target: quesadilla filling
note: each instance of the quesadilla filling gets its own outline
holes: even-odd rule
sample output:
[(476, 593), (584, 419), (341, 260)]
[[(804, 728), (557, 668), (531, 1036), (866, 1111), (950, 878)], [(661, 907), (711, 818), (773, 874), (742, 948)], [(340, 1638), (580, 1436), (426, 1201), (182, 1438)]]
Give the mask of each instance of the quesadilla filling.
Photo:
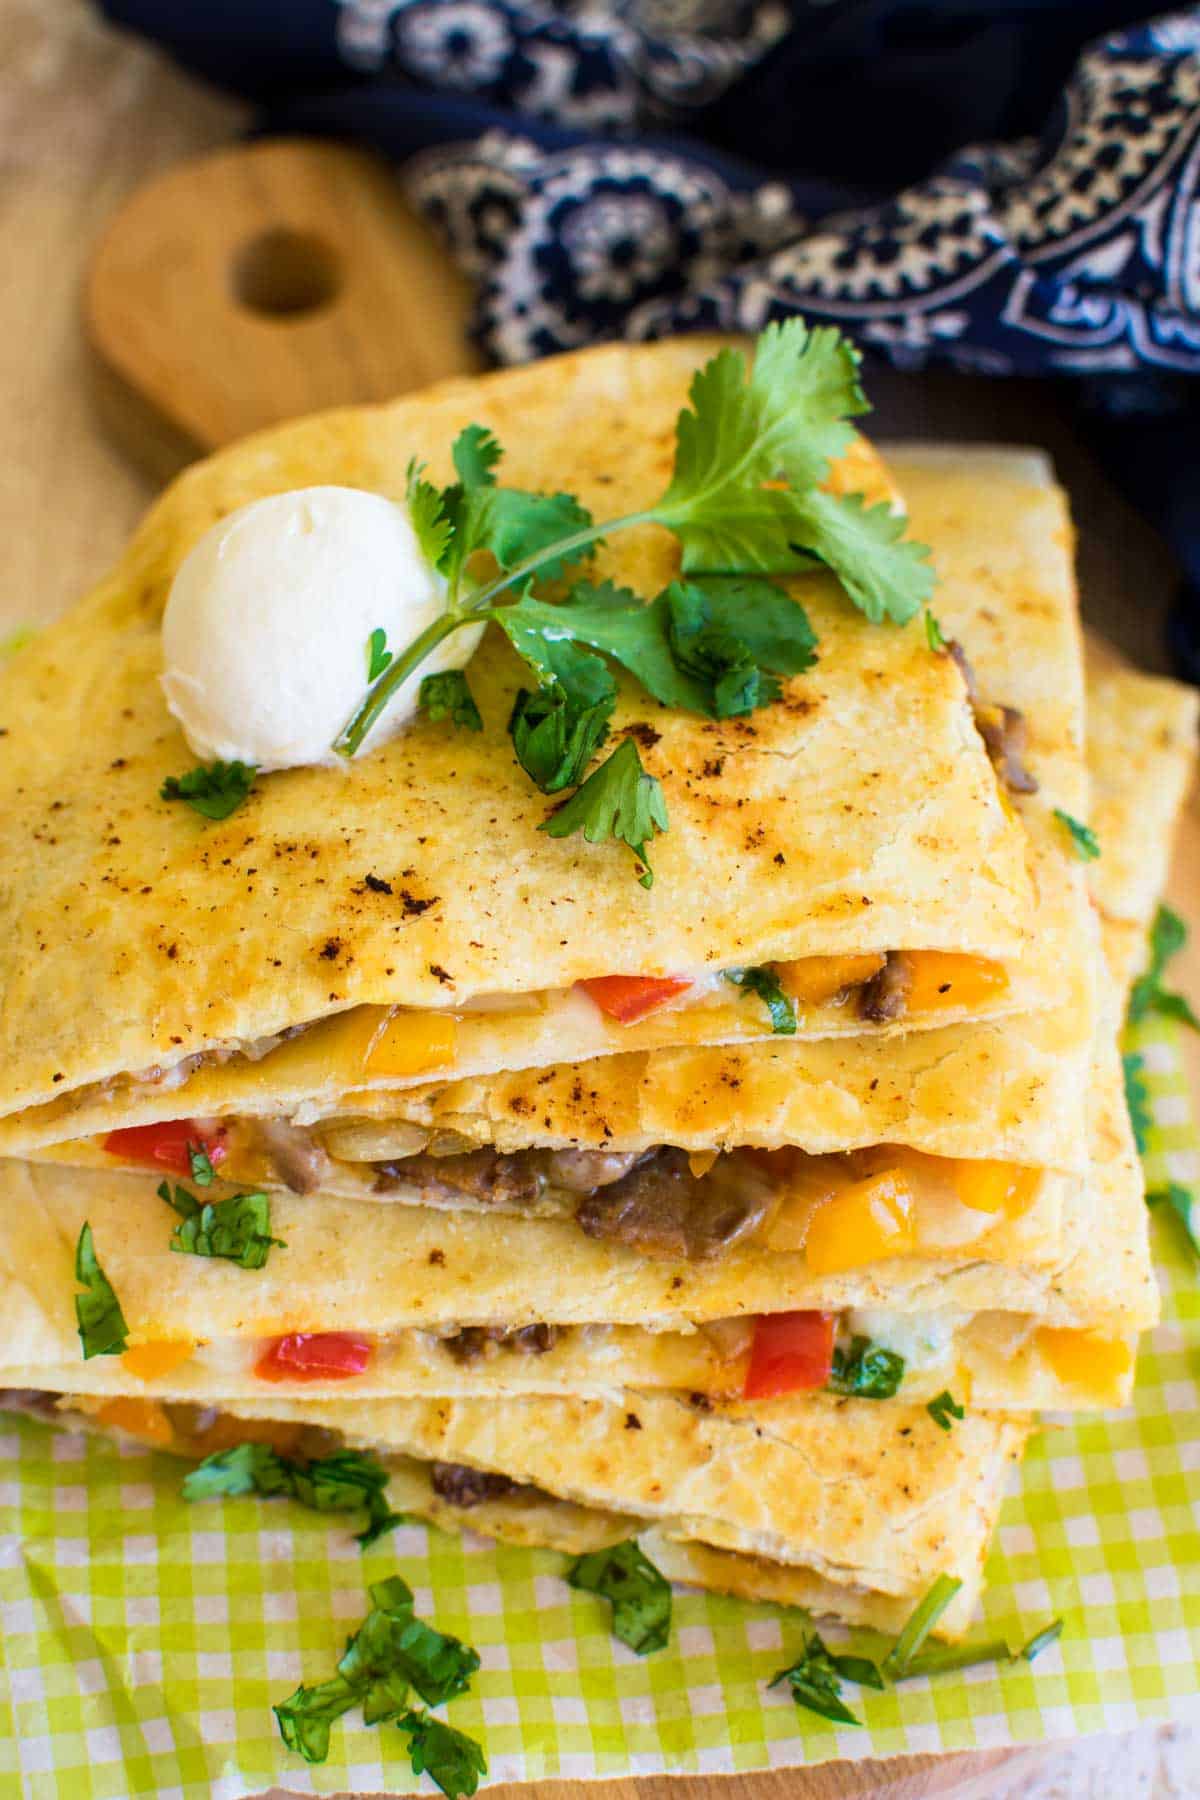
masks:
[(890, 1256), (957, 1250), (1030, 1209), (1042, 1177), (1037, 1169), (992, 1160), (944, 1158), (889, 1144), (831, 1155), (810, 1155), (796, 1148), (687, 1151), (671, 1146), (632, 1151), (529, 1148), (505, 1153), (452, 1132), (366, 1120), (302, 1127), (274, 1119), (183, 1120), (111, 1133), (104, 1148), (121, 1159), (188, 1176), (199, 1160), (227, 1181), (288, 1187), (301, 1194), (348, 1183), (379, 1196), (443, 1210), (465, 1210), (570, 1219), (592, 1239), (623, 1245), (642, 1256), (675, 1262), (717, 1259), (740, 1245), (803, 1253), (813, 1274), (830, 1274)]

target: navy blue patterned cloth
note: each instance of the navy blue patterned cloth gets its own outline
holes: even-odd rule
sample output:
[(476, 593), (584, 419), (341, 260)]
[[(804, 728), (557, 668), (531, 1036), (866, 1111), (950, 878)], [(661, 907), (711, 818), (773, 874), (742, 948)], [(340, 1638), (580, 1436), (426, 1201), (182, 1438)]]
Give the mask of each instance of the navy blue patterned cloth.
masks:
[(868, 351), (909, 369), (934, 361), (974, 373), (1070, 376), (1089, 405), (1095, 443), (1117, 461), (1200, 585), (1200, 516), (1188, 467), (1198, 448), (1200, 349), (1200, 5), (1158, 14), (1123, 0), (573, 0), (215, 0), (103, 0), (110, 18), (154, 35), (190, 68), (257, 101), (265, 129), (333, 134), (369, 143), (396, 159), (411, 196), (440, 228), (477, 284), (476, 334), (493, 358), (510, 363), (616, 336), (650, 337), (684, 329), (753, 330), (796, 311), (841, 325)]

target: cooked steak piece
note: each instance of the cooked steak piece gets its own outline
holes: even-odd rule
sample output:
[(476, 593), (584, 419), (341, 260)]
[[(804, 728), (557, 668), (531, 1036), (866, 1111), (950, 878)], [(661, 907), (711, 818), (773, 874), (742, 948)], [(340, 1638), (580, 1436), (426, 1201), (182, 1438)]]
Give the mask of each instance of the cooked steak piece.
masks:
[(445, 1349), (459, 1362), (471, 1363), (489, 1354), (492, 1349), (511, 1348), (530, 1354), (543, 1354), (552, 1349), (560, 1336), (559, 1327), (545, 1322), (514, 1329), (496, 1326), (463, 1328), (443, 1341)]
[(997, 774), (1010, 792), (1030, 794), (1038, 791), (1038, 781), (1023, 764), (1026, 731), (1024, 715), (1016, 708), (988, 704), (982, 701), (973, 667), (959, 643), (948, 639), (944, 648), (962, 673), (974, 714), (976, 724)]
[(535, 1159), (528, 1153), (502, 1154), (489, 1147), (470, 1152), (438, 1157), (422, 1154), (376, 1165), (375, 1191), (388, 1192), (406, 1185), (442, 1195), (462, 1195), (495, 1205), (516, 1204), (536, 1200), (544, 1182)]
[(862, 1017), (874, 1023), (891, 1022), (904, 1016), (911, 982), (911, 968), (902, 953), (889, 952), (884, 967), (859, 990), (859, 1009)]
[(330, 1169), (330, 1160), (308, 1130), (281, 1119), (267, 1119), (256, 1121), (259, 1136), (280, 1177), (292, 1191), (303, 1194), (315, 1191)]
[(508, 1477), (452, 1463), (434, 1462), (431, 1467), (431, 1479), (434, 1492), (442, 1498), (461, 1508), (470, 1508), (492, 1499), (501, 1497), (515, 1490), (518, 1485)]
[(1037, 792), (1039, 784), (1023, 762), (1026, 745), (1026, 724), (1024, 716), (1019, 710), (1008, 706), (982, 706), (975, 709), (976, 724), (997, 774), (1010, 793), (1029, 794)]
[(647, 1256), (675, 1260), (699, 1260), (715, 1257), (760, 1227), (775, 1202), (771, 1182), (744, 1157), (721, 1156), (709, 1171), (699, 1179), (691, 1173), (687, 1153), (677, 1148), (664, 1148), (652, 1153), (616, 1183), (583, 1197), (576, 1210), (576, 1221), (587, 1235), (629, 1245)]

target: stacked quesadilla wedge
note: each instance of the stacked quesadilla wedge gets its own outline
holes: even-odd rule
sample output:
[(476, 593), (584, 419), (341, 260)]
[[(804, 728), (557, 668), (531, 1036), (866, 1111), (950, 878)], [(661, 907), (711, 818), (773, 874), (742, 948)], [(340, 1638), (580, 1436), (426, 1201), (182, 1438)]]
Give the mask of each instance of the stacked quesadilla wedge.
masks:
[[(780, 717), (698, 721), (624, 694), (617, 729), (639, 731), (672, 813), (648, 895), (590, 854), (545, 838), (500, 745), (518, 676), (489, 637), (471, 667), (485, 730), (450, 749), (424, 724), (349, 769), (270, 776), (230, 822), (202, 829), (155, 803), (154, 769), (185, 756), (154, 687), (153, 613), (197, 531), (232, 504), (300, 482), (343, 479), (394, 491), (408, 457), (445, 461), (440, 433), (523, 417), (520, 479), (533, 487), (552, 453), (555, 480), (585, 494), (624, 482), (621, 511), (643, 500), (702, 345), (596, 353), (273, 434), (192, 471), (164, 500), (86, 614), (89, 666), (110, 669), (108, 737), (46, 832), (55, 784), (42, 728), (64, 647), (54, 634), (9, 673), (23, 809), (5, 830), (56, 837), (36, 880), (6, 895), (16, 946), (0, 1025), (14, 1049), (1, 1140), (0, 1249), (10, 1328), (1, 1376), (15, 1402), (206, 1458), (257, 1439), (300, 1461), (349, 1444), (386, 1461), (394, 1506), (523, 1542), (586, 1550), (635, 1536), (666, 1575), (894, 1629), (939, 1574), (963, 1582), (937, 1629), (954, 1636), (968, 1624), (1005, 1478), (1040, 1407), (1113, 1405), (1128, 1396), (1137, 1333), (1157, 1316), (1141, 1189), (1115, 1052), (1120, 1003), (1075, 845), (1088, 809), (1082, 664), (1063, 499), (1028, 462), (896, 458), (898, 487), (939, 571), (931, 626), (860, 622), (824, 576), (794, 582), (819, 628), (821, 663), (787, 684)], [(1195, 721), (1171, 684), (1114, 680), (1096, 690), (1091, 725), (1117, 857), (1138, 829), (1167, 838)], [(594, 997), (611, 980), (678, 983), (670, 1004), (622, 1023)], [(1107, 917), (1143, 936), (1158, 881), (1129, 878), (1101, 897)], [(1125, 755), (1172, 793), (1148, 829), (1120, 782)], [(78, 1285), (107, 1317), (108, 1353), (80, 1358), (74, 1303)], [(727, 976), (766, 971), (791, 1008), (791, 1032)], [(654, 543), (612, 549), (612, 576), (650, 590)], [(92, 832), (107, 754), (123, 781), (102, 852)], [(25, 963), (35, 943), (69, 972), (43, 1006)], [(834, 478), (894, 490), (862, 444)], [(81, 676), (67, 698), (95, 708), (96, 683)]]

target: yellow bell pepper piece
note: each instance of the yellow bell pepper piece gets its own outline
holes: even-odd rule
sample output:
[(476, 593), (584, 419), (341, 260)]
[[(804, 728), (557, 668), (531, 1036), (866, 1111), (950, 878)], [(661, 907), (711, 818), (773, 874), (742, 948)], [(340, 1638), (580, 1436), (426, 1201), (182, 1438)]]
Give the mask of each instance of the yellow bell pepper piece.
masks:
[(1009, 977), (1003, 965), (979, 956), (931, 951), (913, 951), (904, 953), (911, 977), (907, 1000), (908, 1013), (919, 1013), (954, 1007), (978, 1008), (1003, 996), (1009, 988)]
[(1036, 1193), (1040, 1177), (1038, 1171), (1006, 1162), (986, 1159), (952, 1159), (950, 1163), (953, 1185), (961, 1203), (971, 1209), (989, 1213), (1005, 1212), (1010, 1218), (1017, 1218), (1027, 1211)]
[(366, 1059), (363, 1074), (366, 1079), (407, 1076), (427, 1073), (453, 1064), (457, 1045), (457, 1022), (452, 1016), (434, 1011), (396, 1011), (372, 1045)]
[(792, 999), (805, 1005), (816, 1005), (831, 999), (844, 989), (864, 984), (884, 966), (885, 956), (881, 954), (808, 957), (775, 965), (779, 979), (785, 991)]
[(1107, 1338), (1097, 1331), (1042, 1327), (1036, 1333), (1036, 1347), (1060, 1381), (1073, 1387), (1081, 1387), (1097, 1393), (1100, 1398), (1107, 1397), (1133, 1365), (1133, 1349), (1127, 1340)]
[(139, 1380), (150, 1381), (165, 1377), (190, 1358), (196, 1349), (196, 1341), (189, 1339), (154, 1341), (131, 1346), (122, 1355), (122, 1366)]
[(898, 1170), (887, 1170), (850, 1185), (818, 1207), (811, 1220), (805, 1243), (806, 1262), (813, 1275), (831, 1274), (866, 1265), (880, 1259), (906, 1254), (914, 1248), (913, 1193), (907, 1178)]
[(160, 1448), (170, 1448), (175, 1440), (174, 1430), (162, 1406), (156, 1402), (135, 1398), (119, 1397), (108, 1401), (99, 1408), (95, 1416), (100, 1422), (125, 1432), (141, 1441)]

